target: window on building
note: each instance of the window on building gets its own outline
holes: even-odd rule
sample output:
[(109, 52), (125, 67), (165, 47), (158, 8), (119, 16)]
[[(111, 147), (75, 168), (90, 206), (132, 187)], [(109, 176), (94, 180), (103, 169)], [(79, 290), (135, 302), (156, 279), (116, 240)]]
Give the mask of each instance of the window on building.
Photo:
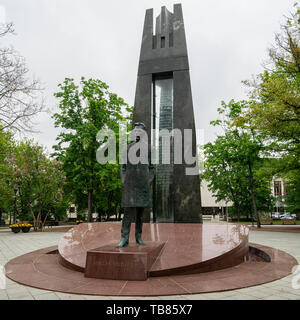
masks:
[(282, 194), (282, 188), (281, 181), (274, 181), (274, 195), (277, 196), (281, 196)]

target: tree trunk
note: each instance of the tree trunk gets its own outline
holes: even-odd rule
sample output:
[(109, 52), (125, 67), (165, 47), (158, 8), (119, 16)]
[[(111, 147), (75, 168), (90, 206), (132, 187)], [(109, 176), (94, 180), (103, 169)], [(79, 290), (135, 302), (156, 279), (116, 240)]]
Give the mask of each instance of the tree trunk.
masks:
[(36, 223), (36, 219), (32, 208), (31, 204), (29, 204), (30, 211), (32, 215), (33, 219), (33, 223), (34, 231), (38, 230), (37, 229)]
[(270, 217), (271, 218), (273, 218), (272, 211), (273, 213), (273, 207), (272, 202), (270, 197), (269, 205)]
[(2, 208), (0, 208), (0, 225), (1, 227), (2, 217)]
[(93, 190), (89, 189), (91, 190), (88, 190), (88, 222), (92, 222), (92, 212), (93, 204), (92, 206), (93, 200)]
[(40, 229), (42, 228), (41, 221), (41, 215), (42, 207), (40, 204), (38, 210), (38, 215), (36, 221), (38, 228)]
[(21, 209), (21, 213), (22, 219), (24, 219), (25, 213), (24, 206), (23, 193), (22, 195), (20, 188), (19, 190), (19, 194)]
[(240, 206), (241, 205), (237, 204), (237, 219), (239, 223), (240, 219), (240, 212), (241, 214), (240, 210)]
[(101, 222), (101, 208), (97, 208), (98, 218), (98, 222)]
[(112, 201), (113, 193), (111, 192), (109, 192), (108, 197), (108, 201), (107, 206), (108, 204), (107, 217), (107, 221), (108, 221), (112, 213), (111, 203)]
[(43, 230), (47, 217), (50, 211), (47, 211), (47, 213), (43, 222), (42, 223), (42, 230)]
[(253, 177), (252, 164), (250, 162), (248, 163), (249, 171), (250, 188), (252, 203), (254, 216), (256, 216), (257, 220), (257, 227), (260, 228), (261, 226), (259, 214), (257, 210), (255, 194), (254, 187), (254, 181)]

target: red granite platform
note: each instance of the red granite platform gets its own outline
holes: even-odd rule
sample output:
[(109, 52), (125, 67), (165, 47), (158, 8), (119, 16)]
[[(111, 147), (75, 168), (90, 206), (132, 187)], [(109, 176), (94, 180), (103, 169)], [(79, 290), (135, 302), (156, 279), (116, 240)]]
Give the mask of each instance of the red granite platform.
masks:
[[(250, 260), (236, 266), (220, 270), (189, 275), (176, 275), (160, 277), (151, 277), (144, 281), (109, 280), (101, 279), (86, 278), (83, 273), (66, 268), (59, 263), (59, 258), (57, 246), (50, 247), (25, 254), (9, 261), (5, 266), (6, 273), (7, 277), (21, 284), (42, 289), (78, 294), (126, 296), (148, 296), (167, 295), (199, 293), (230, 290), (257, 285), (279, 279), (290, 274), (293, 267), (298, 264), (296, 259), (283, 251), (260, 245), (250, 243)], [(270, 262), (266, 262), (261, 258), (269, 257)]]
[[(243, 262), (248, 253), (248, 227), (243, 225), (207, 224), (189, 224), (155, 223), (155, 224), (143, 224), (143, 239), (148, 247), (157, 242), (164, 243), (164, 246), (149, 270), (149, 277), (197, 273), (217, 270), (234, 266)], [(96, 248), (107, 246), (113, 248), (118, 244), (120, 237), (120, 224), (114, 223), (88, 223), (86, 224), (81, 224), (73, 228), (64, 235), (59, 242), (58, 247), (60, 256), (59, 260), (64, 267), (70, 268), (76, 271), (86, 272), (87, 267), (89, 275), (92, 272), (87, 263), (87, 257)], [(132, 224), (132, 228), (129, 248), (114, 249), (114, 255), (118, 251), (121, 256), (127, 251), (133, 252), (135, 247), (134, 230), (134, 224)], [(120, 262), (115, 257), (116, 270)], [(125, 257), (120, 256), (119, 259), (123, 259), (123, 267), (125, 262)], [(132, 280), (129, 276), (126, 280)], [(128, 259), (128, 264), (132, 263)], [(124, 275), (120, 278), (124, 280)], [(95, 257), (95, 253), (91, 254)], [(101, 264), (100, 260), (97, 264)]]
[(146, 246), (134, 244), (129, 247), (119, 248), (110, 245), (104, 246), (87, 251), (87, 256), (86, 260), (85, 273), (86, 277), (117, 280), (147, 280), (151, 268), (160, 254), (165, 244), (162, 242), (149, 242)]

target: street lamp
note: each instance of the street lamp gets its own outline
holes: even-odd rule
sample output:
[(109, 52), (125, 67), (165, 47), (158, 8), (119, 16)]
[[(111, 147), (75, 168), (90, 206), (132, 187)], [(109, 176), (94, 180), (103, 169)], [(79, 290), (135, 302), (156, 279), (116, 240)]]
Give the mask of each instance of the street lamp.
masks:
[(15, 225), (16, 221), (16, 215), (17, 209), (16, 202), (16, 198), (18, 190), (18, 186), (14, 186), (14, 209), (13, 222)]

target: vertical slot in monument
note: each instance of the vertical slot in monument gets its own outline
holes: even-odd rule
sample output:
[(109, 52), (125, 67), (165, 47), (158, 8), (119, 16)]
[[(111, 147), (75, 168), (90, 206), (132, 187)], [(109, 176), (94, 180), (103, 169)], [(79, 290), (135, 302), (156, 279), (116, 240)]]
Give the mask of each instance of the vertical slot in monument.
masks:
[(153, 76), (153, 89), (152, 124), (152, 129), (156, 129), (153, 134), (152, 139), (152, 144), (156, 153), (156, 175), (155, 182), (153, 186), (154, 199), (155, 203), (155, 220), (158, 222), (174, 222), (173, 193), (173, 181), (174, 159), (173, 153), (174, 151), (173, 140), (171, 133), (174, 127), (173, 114), (173, 79), (172, 74)]

